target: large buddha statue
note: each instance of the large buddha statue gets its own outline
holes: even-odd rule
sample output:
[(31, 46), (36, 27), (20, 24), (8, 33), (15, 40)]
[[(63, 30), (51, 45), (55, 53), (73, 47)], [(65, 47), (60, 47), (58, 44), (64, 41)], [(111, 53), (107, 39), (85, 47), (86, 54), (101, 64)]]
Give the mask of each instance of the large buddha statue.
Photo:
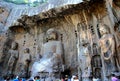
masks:
[(44, 43), (41, 50), (41, 55), (42, 57), (39, 61), (35, 62), (34, 63), (32, 67), (32, 76), (40, 75), (41, 77), (42, 73), (47, 73), (49, 74), (45, 76), (54, 76), (51, 74), (57, 73), (55, 72), (59, 72), (61, 67), (59, 66), (62, 66), (62, 61), (63, 63), (62, 58), (63, 50), (61, 41), (58, 40), (58, 34), (56, 30), (51, 28), (51, 29), (48, 30), (46, 36), (47, 34), (47, 41), (49, 42)]

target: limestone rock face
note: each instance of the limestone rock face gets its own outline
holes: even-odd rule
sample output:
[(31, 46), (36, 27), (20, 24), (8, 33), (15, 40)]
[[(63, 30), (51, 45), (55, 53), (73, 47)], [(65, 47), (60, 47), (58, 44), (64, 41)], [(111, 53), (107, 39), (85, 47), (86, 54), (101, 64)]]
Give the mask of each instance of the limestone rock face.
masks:
[[(78, 74), (79, 78), (80, 79), (84, 81), (91, 81), (92, 79), (97, 77), (103, 81), (107, 80), (110, 81), (111, 76), (109, 75), (114, 74), (119, 74), (120, 70), (120, 42), (119, 44), (120, 36), (120, 25), (119, 27), (120, 19), (120, 9), (119, 5), (114, 2), (109, 3), (107, 0), (91, 0), (82, 3), (63, 6), (55, 8), (49, 10), (48, 7), (44, 7), (40, 10), (38, 8), (34, 8), (33, 11), (28, 9), (29, 12), (30, 13), (22, 16), (20, 16), (24, 13), (28, 13), (28, 12), (24, 11), (20, 9), (12, 9), (10, 15), (7, 20), (6, 27), (7, 31), (0, 34), (0, 48), (2, 49), (0, 53), (0, 62), (0, 66), (2, 75), (6, 75), (7, 69), (8, 66), (5, 66), (6, 63), (8, 63), (9, 55), (9, 51), (11, 48), (13, 40), (14, 41), (18, 42), (19, 48), (18, 46), (19, 57), (17, 61), (16, 66), (14, 70), (14, 74), (18, 75), (19, 70), (21, 65), (21, 59), (24, 53), (24, 49), (28, 48), (30, 51), (29, 53), (31, 57), (29, 64), (30, 65), (26, 67), (27, 69), (27, 77), (31, 77), (31, 73), (32, 66), (35, 62), (39, 62), (40, 59), (42, 59), (42, 46), (50, 42), (48, 41), (57, 37), (58, 40), (62, 43), (63, 48), (62, 46), (63, 53), (62, 54), (63, 62), (64, 68), (63, 66), (64, 71), (62, 72), (60, 71), (61, 75), (74, 75)], [(114, 39), (114, 43), (111, 43), (111, 38), (110, 41), (102, 41), (109, 47), (104, 47), (107, 49), (112, 49), (107, 53), (111, 53), (111, 50), (114, 50), (114, 55), (110, 61), (106, 61), (103, 57), (103, 54), (106, 58), (108, 54), (104, 54), (104, 50), (101, 46), (99, 41), (102, 37), (104, 39), (101, 34), (106, 31), (102, 30), (104, 31), (101, 33), (100, 31), (101, 27), (100, 25), (101, 23), (106, 25), (109, 29), (109, 33), (112, 37)], [(47, 36), (46, 31), (52, 28), (56, 29), (59, 33), (57, 34), (60, 36), (54, 35), (53, 33), (52, 37)], [(106, 70), (109, 66), (105, 65), (105, 63), (108, 63), (113, 60), (116, 61), (111, 65), (115, 67), (114, 71), (116, 72)], [(50, 52), (50, 48), (46, 48), (48, 53), (49, 50)], [(53, 46), (52, 49), (55, 50), (56, 46)], [(109, 39), (109, 35), (108, 37), (105, 37), (105, 39)], [(111, 47), (111, 45), (114, 45), (114, 48)], [(4, 21), (2, 18), (0, 21)], [(15, 20), (16, 21), (11, 21), (11, 20)], [(43, 10), (45, 9), (46, 11)], [(34, 13), (35, 15), (32, 14)], [(14, 15), (13, 17), (11, 16)], [(50, 57), (53, 55), (49, 56)]]
[(4, 26), (5, 28), (6, 21), (9, 15), (10, 11), (10, 10), (4, 7), (0, 7), (0, 32), (4, 31)]
[(1, 34), (0, 37), (0, 50), (1, 48), (0, 53), (0, 60), (1, 58), (0, 62), (2, 62), (3, 48), (4, 50), (4, 43), (7, 38), (6, 37), (4, 34)]
[(6, 7), (8, 9), (7, 12), (7, 14), (5, 10), (4, 14), (5, 12), (6, 14), (7, 20), (4, 16), (5, 20), (6, 23), (4, 25), (5, 27), (3, 31), (7, 30), (11, 25), (15, 25), (15, 21), (16, 23), (18, 18), (19, 19), (22, 15), (26, 15), (31, 16), (36, 15), (42, 12), (45, 12), (53, 8), (57, 8), (68, 4), (75, 4), (80, 3), (83, 1), (81, 0), (74, 0), (76, 1), (72, 0), (71, 1), (67, 0), (62, 0), (64, 1), (59, 0), (53, 1), (55, 0), (49, 0), (45, 3), (38, 5), (40, 6), (34, 7), (30, 6), (30, 4), (22, 5), (18, 5), (11, 3), (6, 2), (2, 0), (0, 2), (1, 7), (4, 7), (2, 8)]

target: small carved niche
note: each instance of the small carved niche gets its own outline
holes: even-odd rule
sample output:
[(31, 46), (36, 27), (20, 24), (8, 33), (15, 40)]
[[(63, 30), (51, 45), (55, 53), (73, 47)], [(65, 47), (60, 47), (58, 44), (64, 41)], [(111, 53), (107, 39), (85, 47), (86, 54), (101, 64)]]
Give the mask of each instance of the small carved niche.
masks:
[(94, 27), (92, 26), (90, 26), (91, 32), (93, 36), (95, 33)]
[(99, 29), (100, 29), (99, 26), (99, 24), (97, 24), (97, 33), (100, 39), (101, 35)]
[(75, 30), (75, 36), (77, 39), (77, 30)]
[(61, 38), (61, 41), (63, 41), (63, 34), (60, 34)]

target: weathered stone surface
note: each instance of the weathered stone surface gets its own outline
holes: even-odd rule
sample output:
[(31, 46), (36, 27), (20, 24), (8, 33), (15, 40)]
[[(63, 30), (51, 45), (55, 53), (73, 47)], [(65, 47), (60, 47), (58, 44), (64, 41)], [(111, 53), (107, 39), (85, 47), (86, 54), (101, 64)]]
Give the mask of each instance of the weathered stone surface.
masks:
[[(3, 39), (3, 44), (4, 43), (3, 47), (0, 47), (4, 49), (3, 50), (1, 54), (1, 62), (4, 66), (0, 68), (5, 68), (6, 68), (4, 64), (8, 62), (9, 54), (8, 56), (8, 51), (10, 48), (12, 41), (14, 41), (18, 42), (19, 46), (19, 53), (22, 57), (23, 53), (23, 49), (28, 48), (29, 46), (31, 56), (31, 60), (29, 68), (29, 71), (32, 67), (33, 63), (41, 58), (42, 44), (43, 46), (46, 42), (46, 33), (45, 33), (48, 29), (53, 28), (58, 29), (56, 30), (60, 32), (59, 35), (60, 35), (58, 39), (62, 42), (63, 46), (63, 55), (64, 59), (65, 71), (63, 74), (68, 74), (73, 75), (78, 74), (80, 78), (84, 81), (87, 79), (88, 80), (92, 80), (91, 77), (96, 77), (102, 80), (103, 81), (105, 80), (105, 76), (107, 76), (108, 81), (110, 81), (111, 76), (111, 71), (109, 71), (107, 75), (103, 73), (107, 71), (107, 67), (103, 68), (104, 64), (103, 58), (101, 58), (104, 51), (105, 50), (100, 50), (100, 44), (98, 40), (101, 40), (100, 25), (100, 23), (107, 24), (110, 30), (110, 34), (114, 37), (114, 43), (115, 47), (110, 50), (114, 50), (114, 57), (115, 61), (114, 65), (115, 69), (116, 72), (120, 72), (120, 64), (119, 41), (120, 36), (119, 33), (119, 13), (120, 7), (117, 5), (113, 3), (111, 7), (110, 8), (111, 3), (105, 2), (108, 0), (91, 0), (90, 2), (86, 2), (78, 4), (62, 6), (63, 7), (55, 8), (51, 9), (45, 12), (40, 13), (32, 16), (25, 15), (21, 17), (16, 16), (20, 19), (14, 23), (14, 21), (12, 25), (8, 24), (10, 25), (8, 35), (6, 39)], [(84, 55), (83, 51), (83, 43), (87, 43), (88, 45), (87, 51), (88, 49), (89, 51), (88, 55), (83, 58), (79, 55)], [(84, 69), (88, 69), (89, 64), (91, 67), (91, 69), (89, 75), (90, 76), (82, 77), (85, 71)], [(80, 57), (84, 62), (84, 66), (79, 62), (81, 62)], [(19, 71), (17, 67), (15, 71), (15, 73)], [(107, 40), (110, 37), (106, 37)], [(18, 66), (19, 64), (20, 63), (15, 64)], [(68, 69), (70, 72), (67, 73)], [(2, 72), (7, 72), (5, 70)], [(118, 24), (116, 26), (115, 22), (116, 23)], [(15, 11), (14, 9), (12, 12)], [(39, 58), (36, 57), (39, 56)], [(88, 60), (89, 57), (89, 62)]]
[(4, 32), (4, 28), (8, 17), (10, 12), (10, 10), (4, 7), (0, 7), (0, 34), (3, 30)]
[(25, 48), (23, 51), (23, 54), (19, 55), (18, 66), (16, 67), (18, 71), (19, 70), (20, 71), (16, 73), (18, 76), (23, 77), (29, 77), (29, 73), (30, 69), (29, 71), (30, 61), (31, 63), (32, 59), (29, 48)]

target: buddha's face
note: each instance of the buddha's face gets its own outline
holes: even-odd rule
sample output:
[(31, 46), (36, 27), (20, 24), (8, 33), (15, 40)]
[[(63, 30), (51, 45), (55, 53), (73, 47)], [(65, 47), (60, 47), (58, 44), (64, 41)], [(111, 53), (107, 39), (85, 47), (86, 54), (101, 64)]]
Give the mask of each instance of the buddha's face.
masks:
[(15, 50), (16, 48), (17, 50), (18, 44), (16, 42), (13, 42), (11, 48)]
[(101, 26), (100, 29), (100, 34), (103, 35), (108, 33), (108, 30), (103, 26)]
[(56, 40), (56, 33), (53, 32), (49, 34), (48, 37), (49, 40)]
[(51, 29), (47, 31), (48, 36), (48, 40), (56, 40), (57, 38), (57, 34), (54, 29)]

